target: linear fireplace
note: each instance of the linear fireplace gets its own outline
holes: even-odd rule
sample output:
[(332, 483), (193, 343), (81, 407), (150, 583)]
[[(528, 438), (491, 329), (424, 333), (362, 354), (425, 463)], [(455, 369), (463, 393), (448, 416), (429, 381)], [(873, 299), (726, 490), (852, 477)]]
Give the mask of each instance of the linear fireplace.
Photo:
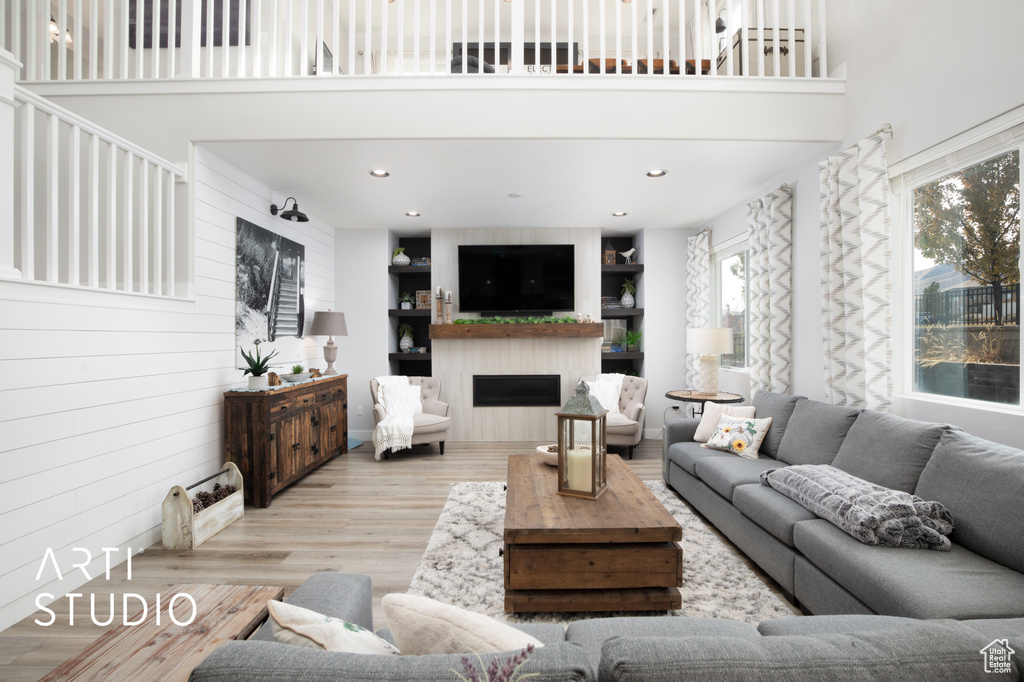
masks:
[(560, 375), (473, 375), (473, 407), (518, 406), (561, 406)]

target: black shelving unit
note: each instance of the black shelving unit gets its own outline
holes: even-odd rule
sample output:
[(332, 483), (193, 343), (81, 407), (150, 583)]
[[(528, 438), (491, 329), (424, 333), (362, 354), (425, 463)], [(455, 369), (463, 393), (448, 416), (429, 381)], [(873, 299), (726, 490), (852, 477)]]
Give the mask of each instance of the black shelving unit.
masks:
[[(616, 252), (616, 264), (610, 265), (601, 264), (601, 298), (612, 296), (619, 299), (623, 280), (630, 277), (637, 281), (644, 271), (644, 264), (625, 264), (619, 252), (628, 250), (634, 246), (633, 237), (603, 237), (601, 242), (602, 254), (606, 243), (610, 241)], [(636, 351), (602, 352), (602, 372), (617, 372), (642, 374), (643, 354), (642, 350)], [(605, 320), (620, 319), (626, 321), (627, 329), (638, 329), (644, 316), (644, 308), (609, 308), (601, 310), (601, 318)]]
[[(395, 343), (398, 343), (397, 327), (401, 324), (411, 324), (414, 329), (413, 339), (415, 346), (426, 347), (429, 352), (421, 353), (408, 353), (398, 352), (397, 346), (388, 356), (392, 373), (413, 376), (431, 376), (432, 372), (431, 361), (429, 331), (432, 309), (400, 309), (396, 300), (388, 311), (388, 315), (395, 333)], [(417, 290), (431, 291), (431, 267), (428, 265), (390, 266), (388, 268), (389, 275), (395, 278), (397, 293), (408, 292), (415, 294)], [(404, 253), (411, 258), (427, 258), (431, 256), (430, 237), (423, 238), (400, 238), (397, 245), (405, 248)]]

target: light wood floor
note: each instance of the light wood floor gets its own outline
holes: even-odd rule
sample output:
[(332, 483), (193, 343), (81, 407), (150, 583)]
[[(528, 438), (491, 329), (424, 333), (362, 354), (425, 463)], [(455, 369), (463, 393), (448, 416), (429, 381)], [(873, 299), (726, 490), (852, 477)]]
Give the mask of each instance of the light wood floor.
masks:
[[(330, 462), (274, 497), (270, 508), (246, 507), (245, 516), (192, 552), (164, 551), (159, 542), (133, 558), (131, 581), (127, 580), (124, 564), (113, 570), (109, 581), (98, 577), (76, 591), (85, 595), (76, 601), (74, 626), (69, 626), (67, 599), (59, 599), (49, 607), (58, 614), (56, 623), (46, 628), (34, 623), (35, 614), (0, 633), (0, 681), (36, 680), (83, 649), (106, 629), (91, 623), (89, 602), (91, 593), (97, 596), (97, 619), (104, 620), (111, 593), (117, 601), (115, 625), (121, 619), (120, 599), (125, 592), (137, 593), (148, 601), (180, 582), (281, 585), (289, 593), (315, 571), (361, 572), (373, 579), (375, 628), (385, 626), (379, 603), (384, 593), (406, 592), (453, 482), (506, 480), (507, 455), (533, 451), (538, 442), (454, 442), (446, 445), (446, 454), (440, 457), (436, 445), (391, 455), (390, 460), (375, 462), (370, 443)], [(661, 440), (643, 441), (628, 463), (642, 480), (661, 479)]]

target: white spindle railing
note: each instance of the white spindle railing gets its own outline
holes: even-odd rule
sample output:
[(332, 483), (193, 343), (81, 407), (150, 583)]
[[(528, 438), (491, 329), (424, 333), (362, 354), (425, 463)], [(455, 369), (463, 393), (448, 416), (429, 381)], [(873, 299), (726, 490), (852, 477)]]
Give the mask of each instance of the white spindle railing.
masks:
[[(453, 60), (464, 55), (489, 61), (499, 73), (657, 75), (826, 77), (825, 0), (559, 0), (219, 0), (0, 0), (0, 43), (24, 62), (22, 81), (121, 79), (246, 78), (352, 75), (434, 75), (451, 73)], [(463, 59), (456, 73), (477, 75), (471, 59)]]
[(174, 210), (180, 184), (184, 192), (184, 174), (179, 168), (17, 85), (14, 94), (18, 107), (14, 138), (19, 141), (15, 160), (15, 263), (25, 279), (112, 291), (131, 292), (178, 298), (190, 296), (191, 273), (186, 270), (191, 259), (190, 239), (175, 239), (181, 230), (188, 230), (184, 221), (177, 218)]

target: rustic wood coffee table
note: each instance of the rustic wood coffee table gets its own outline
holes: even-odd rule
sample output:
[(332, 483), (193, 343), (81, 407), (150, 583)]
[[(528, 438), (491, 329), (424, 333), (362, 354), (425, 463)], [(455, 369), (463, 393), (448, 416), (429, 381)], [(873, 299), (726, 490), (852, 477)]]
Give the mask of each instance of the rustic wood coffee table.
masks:
[(504, 542), (505, 612), (659, 611), (681, 608), (681, 598), (678, 587), (682, 585), (682, 549), (675, 543), (682, 539), (682, 528), (618, 455), (608, 454), (607, 467), (608, 490), (595, 501), (557, 495), (557, 468), (543, 464), (539, 454), (509, 456)]
[[(283, 598), (284, 589), (280, 587), (237, 585), (184, 584), (175, 586), (161, 594), (160, 626), (156, 624), (155, 601), (147, 605), (147, 618), (140, 625), (129, 626), (121, 625), (107, 631), (78, 655), (63, 664), (45, 677), (44, 681), (88, 680), (105, 681), (117, 680), (158, 681), (187, 681), (193, 669), (211, 652), (229, 640), (247, 638), (268, 615), (267, 600)], [(168, 601), (177, 593), (186, 593), (194, 598), (197, 606), (195, 619), (188, 626), (176, 626), (167, 614)], [(179, 621), (187, 620), (192, 614), (190, 605), (178, 599), (174, 611)], [(140, 613), (131, 616), (128, 622), (137, 621)]]

